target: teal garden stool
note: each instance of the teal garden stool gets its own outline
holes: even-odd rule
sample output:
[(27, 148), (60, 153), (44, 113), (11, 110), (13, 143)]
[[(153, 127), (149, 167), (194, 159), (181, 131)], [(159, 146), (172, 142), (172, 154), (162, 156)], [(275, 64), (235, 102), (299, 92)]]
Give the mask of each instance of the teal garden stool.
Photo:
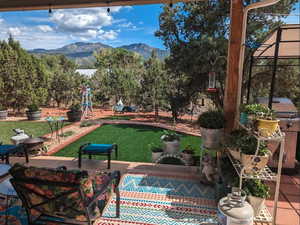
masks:
[(92, 156), (95, 155), (102, 155), (107, 156), (108, 162), (107, 168), (110, 169), (111, 160), (111, 156), (112, 152), (116, 152), (115, 153), (116, 160), (118, 157), (118, 148), (117, 144), (94, 144), (88, 143), (88, 144), (81, 145), (78, 152), (78, 167), (81, 168), (81, 165), (82, 155), (89, 155), (89, 159), (92, 159)]

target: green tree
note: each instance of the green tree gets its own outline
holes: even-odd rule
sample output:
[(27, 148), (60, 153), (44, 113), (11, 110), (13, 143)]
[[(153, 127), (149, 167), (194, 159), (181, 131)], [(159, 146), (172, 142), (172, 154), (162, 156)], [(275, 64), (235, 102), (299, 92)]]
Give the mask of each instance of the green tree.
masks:
[(155, 116), (157, 120), (159, 113), (159, 109), (164, 108), (165, 104), (165, 100), (166, 76), (165, 66), (163, 62), (159, 60), (155, 51), (152, 51), (151, 56), (148, 60), (146, 60), (144, 64), (145, 68), (145, 72), (142, 75), (141, 80), (141, 84), (140, 105), (144, 106), (144, 108), (150, 105), (155, 111)]
[[(217, 79), (217, 86), (219, 93), (212, 98), (217, 106), (222, 106), (224, 91), (224, 86), (226, 71), (229, 28), (229, 17), (230, 1), (200, 1), (177, 4), (172, 8), (165, 6), (159, 18), (160, 29), (155, 34), (164, 41), (164, 45), (170, 50), (170, 56), (166, 63), (168, 70), (179, 80), (183, 79), (185, 82), (181, 84), (181, 90), (177, 92), (179, 100), (189, 102), (196, 92), (203, 92), (207, 86), (209, 72), (215, 72)], [(261, 42), (267, 34), (271, 30), (280, 24), (281, 20), (285, 16), (274, 16), (269, 13), (279, 13), (288, 14), (293, 8), (294, 3), (298, 0), (289, 0), (287, 1), (282, 1), (274, 6), (256, 10), (250, 13), (248, 20), (247, 36), (249, 41)], [(254, 1), (246, 0), (245, 2), (246, 6)], [(246, 56), (246, 63), (250, 52), (247, 49)], [(185, 103), (181, 103), (180, 107), (184, 107)], [(245, 79), (244, 85), (248, 82)], [(248, 63), (245, 68), (247, 71)]]
[(42, 65), (42, 62), (37, 58), (31, 55), (21, 48), (20, 44), (16, 41), (10, 36), (7, 43), (5, 40), (0, 43), (0, 61), (2, 62), (0, 66), (0, 75), (2, 84), (1, 86), (2, 98), (3, 104), (14, 109), (19, 111), (24, 108), (28, 105), (32, 103), (40, 105), (45, 103), (48, 94), (47, 89), (48, 78), (46, 74), (45, 69)]
[(141, 56), (135, 53), (128, 51), (124, 49), (119, 48), (117, 49), (104, 49), (99, 52), (95, 55), (96, 59), (96, 63), (97, 71), (93, 78), (92, 77), (95, 88), (99, 92), (105, 93), (106, 96), (113, 97), (115, 102), (122, 98), (126, 102), (130, 104), (137, 101), (140, 85), (139, 79), (143, 71), (143, 62)]

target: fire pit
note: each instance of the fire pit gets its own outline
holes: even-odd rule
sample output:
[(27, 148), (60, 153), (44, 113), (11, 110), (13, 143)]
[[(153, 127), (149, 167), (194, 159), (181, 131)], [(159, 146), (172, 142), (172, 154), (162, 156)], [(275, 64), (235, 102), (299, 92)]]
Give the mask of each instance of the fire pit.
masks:
[(33, 155), (37, 155), (48, 150), (46, 148), (44, 145), (44, 142), (48, 139), (41, 137), (36, 137), (34, 138), (29, 138), (27, 139), (22, 143), (24, 147), (24, 150), (26, 158), (26, 162), (28, 163), (28, 154)]

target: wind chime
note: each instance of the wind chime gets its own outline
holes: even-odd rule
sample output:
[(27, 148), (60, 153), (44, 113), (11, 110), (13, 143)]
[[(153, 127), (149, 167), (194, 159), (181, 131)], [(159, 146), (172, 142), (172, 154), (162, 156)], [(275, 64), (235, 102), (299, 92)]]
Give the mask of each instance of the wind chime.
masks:
[(83, 86), (81, 90), (82, 98), (82, 106), (83, 118), (93, 117), (92, 99), (92, 89), (88, 86)]

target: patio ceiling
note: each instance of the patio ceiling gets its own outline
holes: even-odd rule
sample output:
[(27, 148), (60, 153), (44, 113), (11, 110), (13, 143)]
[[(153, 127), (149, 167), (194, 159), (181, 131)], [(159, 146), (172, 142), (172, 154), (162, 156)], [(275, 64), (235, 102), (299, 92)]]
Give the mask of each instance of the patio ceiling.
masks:
[(166, 3), (187, 2), (192, 0), (0, 0), (0, 11), (11, 11), (34, 10), (47, 10), (50, 8), (54, 9), (65, 8), (76, 8), (97, 7), (120, 6), (133, 5), (157, 4), (162, 3)]
[(279, 35), (279, 40), (278, 58), (300, 58), (300, 25), (298, 24), (292, 24), (290, 25), (283, 25), (278, 28), (271, 33), (264, 41), (258, 49), (254, 52), (253, 56), (256, 58), (274, 58), (275, 54), (276, 43), (277, 37), (279, 30), (281, 33), (280, 37)]

